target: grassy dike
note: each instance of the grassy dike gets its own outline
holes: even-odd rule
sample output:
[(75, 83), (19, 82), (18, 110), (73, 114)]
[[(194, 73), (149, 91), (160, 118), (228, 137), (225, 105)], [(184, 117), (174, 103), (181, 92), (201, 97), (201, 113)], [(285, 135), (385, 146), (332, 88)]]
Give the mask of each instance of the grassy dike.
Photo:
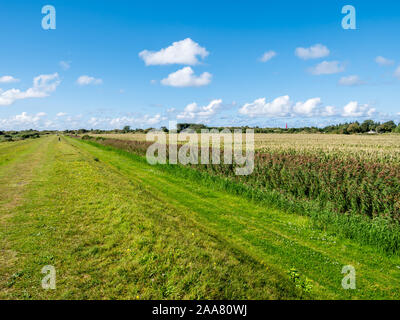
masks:
[[(335, 237), (315, 228), (310, 218), (266, 207), (241, 196), (231, 194), (215, 186), (183, 177), (146, 163), (142, 158), (124, 151), (64, 137), (60, 143), (55, 137), (40, 138), (40, 147), (33, 146), (13, 163), (8, 162), (0, 163), (0, 177), (1, 181), (23, 180), (16, 191), (3, 182), (0, 186), (1, 194), (9, 194), (13, 190), (19, 194), (20, 200), (2, 199), (0, 210), (0, 238), (1, 250), (6, 253), (0, 260), (0, 298), (29, 298), (100, 299), (105, 298), (142, 299), (327, 299), (400, 298), (400, 257), (384, 255), (372, 247), (362, 246), (353, 241)], [(40, 286), (42, 266), (55, 265), (57, 272), (57, 290), (44, 291)], [(357, 290), (343, 290), (341, 286), (343, 265), (353, 265), (357, 273)], [(0, 151), (2, 156), (11, 150)]]

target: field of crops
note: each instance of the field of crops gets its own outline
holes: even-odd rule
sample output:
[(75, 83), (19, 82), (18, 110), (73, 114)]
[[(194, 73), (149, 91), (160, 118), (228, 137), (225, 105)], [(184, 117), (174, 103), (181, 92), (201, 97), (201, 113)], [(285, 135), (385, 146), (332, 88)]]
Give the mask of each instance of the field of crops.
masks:
[[(365, 160), (374, 160), (380, 162), (389, 162), (400, 163), (400, 135), (396, 134), (374, 135), (346, 135), (324, 134), (255, 134), (255, 146), (256, 150), (266, 152), (289, 152), (294, 151), (307, 154), (315, 154), (336, 155), (347, 157), (363, 158)], [(134, 141), (146, 141), (146, 134), (140, 134), (136, 133), (132, 134), (129, 133), (125, 134), (89, 134), (89, 136), (96, 137), (103, 137), (111, 139)]]

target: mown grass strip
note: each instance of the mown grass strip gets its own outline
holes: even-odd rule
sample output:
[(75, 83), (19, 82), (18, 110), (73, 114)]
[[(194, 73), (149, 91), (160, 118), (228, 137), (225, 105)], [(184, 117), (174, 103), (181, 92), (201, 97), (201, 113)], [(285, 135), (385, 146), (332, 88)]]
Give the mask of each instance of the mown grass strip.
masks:
[(33, 140), (23, 140), (15, 142), (4, 142), (0, 143), (0, 167), (6, 164), (11, 163), (17, 159), (29, 153), (38, 145), (42, 142), (38, 139)]
[[(6, 266), (5, 274), (11, 274), (5, 279), (1, 279), (0, 286), (7, 289), (0, 291), (0, 297), (23, 299), (251, 299), (296, 299), (313, 297), (298, 288), (284, 273), (268, 269), (250, 254), (222, 238), (213, 229), (194, 221), (190, 213), (149, 191), (144, 186), (102, 161), (98, 161), (82, 147), (76, 147), (64, 142), (59, 142), (54, 138), (49, 144), (21, 205), (11, 209), (13, 216), (6, 225), (2, 225), (0, 231), (16, 255), (16, 262), (11, 266)], [(44, 265), (54, 265), (57, 271), (57, 289), (45, 291), (40, 286), (43, 275), (39, 272)], [(126, 161), (112, 152), (108, 152), (110, 156)], [(1, 192), (7, 192), (7, 186), (1, 185)]]

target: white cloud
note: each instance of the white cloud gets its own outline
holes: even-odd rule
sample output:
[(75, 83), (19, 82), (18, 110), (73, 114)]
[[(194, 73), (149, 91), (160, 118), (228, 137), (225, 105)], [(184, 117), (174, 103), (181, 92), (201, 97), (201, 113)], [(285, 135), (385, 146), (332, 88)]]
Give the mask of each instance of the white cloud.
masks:
[(0, 127), (3, 130), (17, 130), (36, 129), (40, 130), (53, 129), (63, 130), (68, 129), (92, 128), (111, 129), (121, 128), (126, 125), (130, 125), (132, 127), (140, 128), (157, 127), (162, 121), (166, 121), (168, 118), (159, 114), (151, 115), (147, 114), (142, 116), (112, 116), (98, 117), (94, 116), (87, 118), (81, 114), (71, 116), (63, 112), (58, 113), (54, 118), (49, 119), (46, 113), (42, 112), (35, 114), (29, 114), (26, 112), (5, 118), (0, 118)]
[(308, 99), (307, 101), (294, 103), (291, 101), (289, 96), (283, 96), (277, 98), (271, 102), (266, 102), (266, 98), (260, 98), (251, 103), (247, 103), (239, 109), (239, 113), (252, 118), (258, 117), (259, 118), (268, 117), (272, 118), (285, 117), (299, 118), (300, 117), (330, 117), (334, 116), (351, 117), (371, 117), (377, 110), (367, 105), (362, 105), (355, 101), (348, 103), (341, 111), (337, 111), (334, 106), (328, 106), (322, 107), (323, 104), (321, 98), (316, 98)]
[(159, 113), (153, 116), (147, 115), (140, 117), (129, 117), (125, 116), (116, 118), (108, 118), (104, 119), (90, 118), (89, 123), (93, 125), (97, 125), (101, 124), (109, 127), (116, 128), (121, 128), (126, 125), (135, 126), (154, 126), (162, 121), (168, 118), (162, 117)]
[(41, 98), (49, 96), (50, 93), (56, 90), (61, 81), (59, 79), (58, 73), (53, 73), (55, 74), (40, 75), (34, 78), (33, 82), (33, 86), (25, 91), (13, 88), (6, 91), (0, 91), (0, 105), (10, 105), (16, 101), (29, 98)]
[(170, 74), (169, 74), (167, 78), (161, 80), (161, 83), (164, 85), (176, 87), (188, 87), (190, 86), (195, 87), (207, 85), (211, 82), (212, 75), (210, 73), (206, 72), (203, 73), (198, 77), (194, 75), (194, 72), (191, 67), (185, 67), (175, 72)]
[(372, 116), (373, 113), (375, 113), (376, 109), (371, 107), (367, 105), (361, 105), (356, 101), (351, 101), (353, 102), (349, 102), (345, 107), (344, 105), (342, 116), (345, 117), (357, 117)]
[(70, 69), (71, 62), (69, 61), (60, 61), (59, 64), (63, 70), (67, 70)]
[(307, 101), (294, 103), (290, 100), (290, 97), (286, 95), (277, 98), (271, 102), (266, 102), (265, 98), (256, 99), (253, 103), (247, 103), (239, 109), (239, 113), (246, 115), (250, 117), (275, 117), (296, 116), (296, 115), (309, 117), (315, 115), (319, 114), (319, 108), (322, 103), (321, 98), (316, 98), (308, 99)]
[(323, 109), (321, 113), (321, 116), (328, 117), (337, 115), (337, 112), (335, 107), (333, 106), (327, 106), (324, 108)]
[(179, 119), (194, 120), (198, 121), (199, 120), (206, 120), (210, 117), (216, 114), (217, 110), (221, 107), (222, 103), (222, 99), (215, 99), (217, 100), (212, 100), (207, 106), (203, 106), (199, 107), (196, 103), (192, 103), (187, 105), (182, 113), (178, 114), (177, 117)]
[(310, 72), (315, 75), (323, 75), (334, 74), (339, 73), (345, 71), (345, 68), (341, 64), (339, 61), (323, 61), (314, 67), (309, 69)]
[(321, 99), (319, 98), (312, 98), (314, 99), (310, 99), (305, 102), (300, 102), (296, 103), (293, 107), (293, 112), (299, 115), (310, 116), (314, 115), (314, 112), (316, 108), (322, 104)]
[(354, 75), (350, 75), (352, 76), (343, 77), (339, 80), (339, 84), (343, 86), (355, 86), (364, 84), (364, 82), (358, 77), (360, 76)]
[(103, 83), (102, 79), (96, 78), (90, 76), (84, 75), (81, 76), (76, 80), (77, 84), (82, 86), (87, 85), (93, 84), (94, 85), (98, 85)]
[(46, 122), (48, 126), (51, 124), (47, 122), (41, 119), (47, 115), (43, 111), (33, 115), (30, 115), (26, 112), (21, 112), (23, 113), (8, 118), (0, 119), (0, 125), (2, 129), (9, 130), (22, 130), (38, 128), (46, 128)]
[(400, 65), (395, 71), (394, 76), (400, 79)]
[(266, 62), (270, 60), (276, 56), (277, 54), (276, 52), (271, 50), (272, 51), (265, 52), (261, 58), (260, 59), (261, 62)]
[(60, 82), (58, 73), (53, 73), (55, 74), (50, 74), (40, 75), (34, 78), (33, 85), (33, 87), (28, 89), (27, 91), (27, 95), (29, 96), (36, 97), (44, 97), (48, 96), (48, 93), (51, 92), (55, 91)]
[(152, 65), (180, 64), (195, 65), (199, 63), (198, 57), (203, 59), (208, 56), (209, 52), (203, 47), (189, 38), (180, 41), (174, 42), (170, 47), (164, 48), (157, 52), (145, 50), (141, 51), (139, 55), (144, 61), (147, 66)]
[(325, 57), (329, 55), (330, 53), (329, 49), (325, 46), (321, 44), (317, 44), (308, 48), (304, 48), (300, 47), (296, 48), (295, 53), (299, 58), (306, 60), (311, 59), (315, 59)]
[(144, 121), (144, 123), (151, 125), (155, 125), (162, 121), (168, 119), (165, 117), (163, 117), (159, 114), (154, 115), (156, 116), (150, 116), (146, 115), (143, 121)]
[(277, 98), (271, 102), (266, 102), (266, 98), (262, 98), (258, 99), (251, 103), (247, 103), (239, 109), (239, 113), (246, 115), (250, 117), (269, 116), (287, 116), (289, 113), (291, 108), (291, 104), (289, 96), (285, 95), (287, 96), (282, 96)]
[(19, 82), (19, 79), (17, 79), (11, 76), (7, 75), (5, 76), (1, 76), (0, 79), (0, 83), (10, 83)]
[(375, 62), (381, 66), (390, 66), (394, 64), (395, 62), (396, 61), (385, 58), (381, 56), (377, 56), (379, 57), (376, 57)]
[(19, 115), (16, 115), (16, 116), (11, 119), (13, 119), (17, 122), (22, 123), (34, 123), (41, 119), (41, 117), (47, 116), (46, 115), (46, 113), (42, 112), (38, 113), (35, 115), (28, 115), (27, 112), (23, 112)]

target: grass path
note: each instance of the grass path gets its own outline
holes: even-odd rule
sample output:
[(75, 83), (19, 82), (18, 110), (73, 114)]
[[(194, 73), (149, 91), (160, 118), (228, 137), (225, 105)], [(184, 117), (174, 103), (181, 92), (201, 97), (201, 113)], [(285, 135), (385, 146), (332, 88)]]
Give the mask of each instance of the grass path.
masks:
[[(347, 240), (338, 239), (313, 228), (308, 218), (264, 208), (240, 197), (176, 176), (123, 154), (90, 145), (81, 141), (64, 138), (59, 143), (54, 136), (27, 143), (24, 150), (16, 153), (15, 168), (10, 164), (0, 165), (0, 179), (17, 179), (17, 171), (29, 181), (21, 190), (21, 199), (10, 208), (1, 202), (0, 216), (11, 215), (6, 219), (0, 219), (1, 247), (13, 252), (13, 259), (0, 259), (0, 298), (67, 298), (71, 299), (90, 298), (171, 299), (175, 298), (194, 299), (265, 299), (340, 298), (348, 299), (379, 298), (400, 299), (400, 258), (387, 256), (367, 247), (361, 247)], [(47, 291), (40, 287), (43, 265), (55, 265), (57, 272), (57, 290)], [(343, 265), (354, 265), (357, 273), (357, 290), (343, 290), (341, 286)], [(311, 292), (297, 288), (287, 274), (290, 268), (297, 268), (302, 284), (307, 277), (313, 283)], [(1, 183), (0, 194), (6, 194), (12, 190), (11, 186)], [(0, 143), (0, 158), (11, 149), (3, 151)]]
[[(12, 276), (9, 272), (12, 266), (17, 263), (17, 251), (12, 249), (2, 231), (6, 229), (10, 224), (10, 220), (13, 216), (14, 209), (23, 199), (23, 194), (29, 184), (32, 183), (32, 179), (35, 170), (40, 163), (41, 158), (46, 153), (49, 138), (31, 141), (22, 141), (0, 144), (0, 184), (1, 188), (0, 197), (0, 266), (0, 284)], [(3, 287), (4, 292), (7, 292), (7, 287)]]

